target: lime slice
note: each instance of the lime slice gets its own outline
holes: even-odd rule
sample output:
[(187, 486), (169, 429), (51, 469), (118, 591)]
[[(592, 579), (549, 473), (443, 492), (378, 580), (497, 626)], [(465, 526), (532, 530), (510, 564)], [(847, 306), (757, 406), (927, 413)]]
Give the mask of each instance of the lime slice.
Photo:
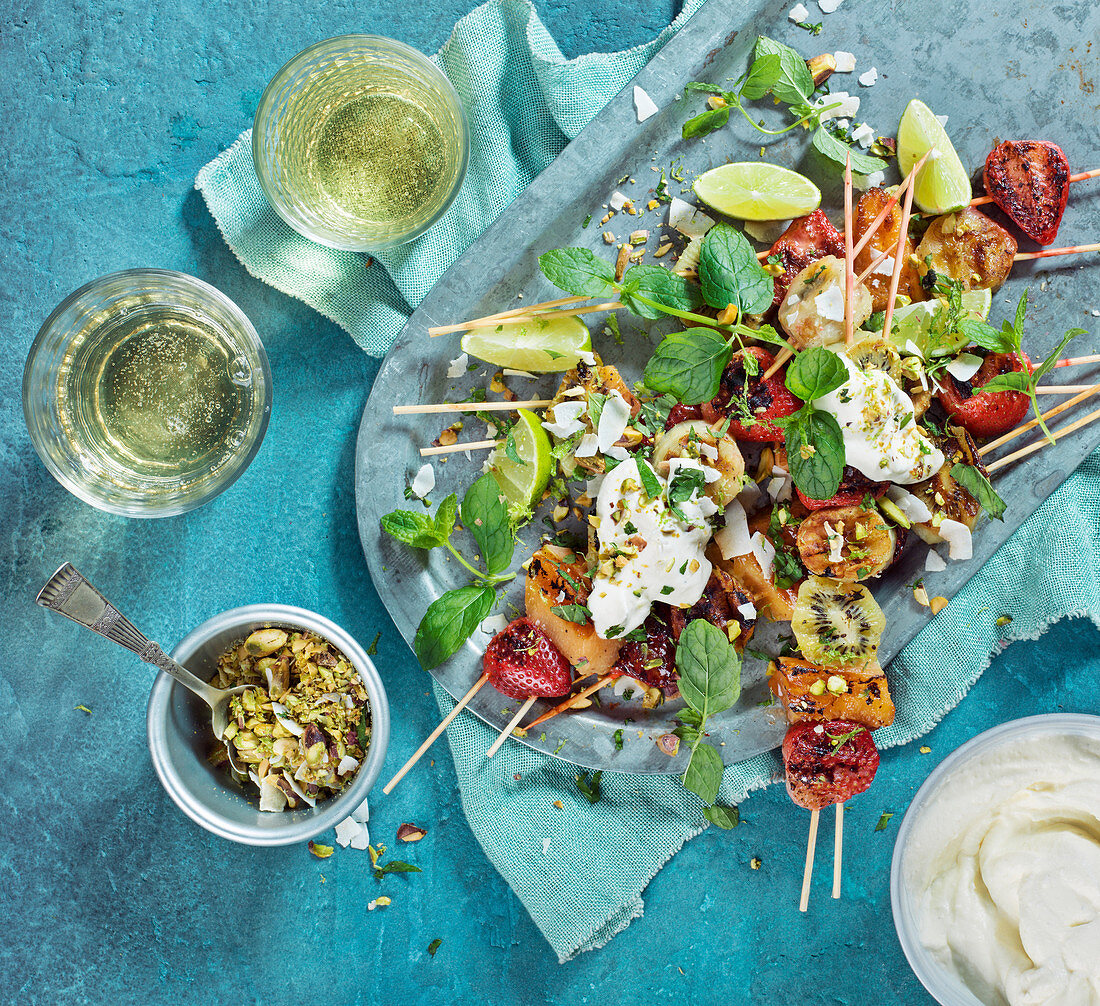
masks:
[(821, 201), (821, 192), (811, 181), (794, 171), (764, 162), (738, 162), (718, 166), (699, 176), (693, 184), (694, 192), (706, 205), (727, 216), (750, 221), (782, 220), (806, 215), (817, 208)]
[(509, 511), (514, 520), (526, 519), (545, 491), (549, 481), (552, 464), (551, 445), (547, 434), (538, 417), (528, 409), (518, 409), (519, 418), (502, 445), (496, 448), (491, 457), (491, 469), (509, 505)]
[(898, 129), (897, 152), (900, 169), (905, 176), (925, 153), (932, 152), (917, 176), (914, 193), (914, 202), (925, 213), (940, 214), (964, 207), (973, 197), (969, 178), (944, 128), (929, 107), (919, 100), (913, 99), (904, 110)]
[(461, 345), (463, 351), (493, 365), (534, 372), (563, 372), (577, 366), (581, 352), (590, 352), (592, 348), (589, 330), (575, 315), (540, 318), (531, 321), (504, 323), (470, 329), (462, 338)]
[[(925, 359), (953, 354), (962, 349), (969, 341), (957, 330), (946, 332), (943, 325), (947, 306), (940, 300), (930, 300), (906, 305), (895, 309), (888, 339), (900, 350), (909, 352), (908, 343), (913, 342)], [(989, 289), (975, 289), (961, 292), (962, 316), (983, 320), (987, 318), (991, 305), (992, 295)]]

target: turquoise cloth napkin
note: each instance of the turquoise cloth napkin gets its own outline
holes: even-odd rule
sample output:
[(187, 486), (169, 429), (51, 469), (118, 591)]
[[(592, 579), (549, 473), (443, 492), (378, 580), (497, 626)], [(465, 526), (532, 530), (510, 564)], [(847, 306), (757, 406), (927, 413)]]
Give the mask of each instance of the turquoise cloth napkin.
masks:
[(703, 0), (687, 0), (675, 22), (650, 43), (615, 54), (591, 54), (567, 61), (527, 0), (490, 0), (459, 21), (447, 43), (435, 57), (463, 99), (472, 136), (468, 173), (458, 197), (438, 223), (414, 242), (369, 256), (323, 247), (298, 234), (275, 213), (263, 194), (253, 168), (250, 130), (199, 173), (196, 183), (229, 246), (253, 276), (305, 302), (349, 332), (362, 348), (375, 357), (384, 354), (415, 308), (442, 274), (613, 97), (634, 77), (668, 38), (701, 6)]
[[(252, 275), (309, 304), (347, 330), (368, 353), (382, 354), (437, 278), (623, 86), (703, 1), (689, 0), (677, 21), (649, 44), (617, 54), (595, 54), (566, 62), (527, 0), (491, 0), (460, 21), (437, 59), (464, 98), (474, 138), (469, 174), (461, 195), (440, 223), (416, 242), (382, 254), (366, 269), (366, 256), (323, 248), (297, 235), (269, 208), (253, 172), (249, 132), (201, 172), (196, 182), (227, 241)], [(574, 766), (516, 744), (506, 744), (491, 762), (483, 757), (495, 734), (476, 718), (463, 714), (447, 730), (467, 819), (487, 855), (517, 894), (561, 960), (603, 945), (643, 912), (642, 891), (685, 842), (706, 827), (700, 802), (673, 778), (606, 773), (599, 803), (590, 806), (576, 789)], [(1064, 483), (894, 661), (888, 671), (899, 714), (894, 725), (875, 734), (881, 748), (903, 744), (927, 732), (964, 696), (1005, 640), (1037, 637), (1051, 622), (1068, 615), (1088, 615), (1100, 625), (1100, 588), (1092, 571), (1100, 566), (1100, 452)], [(774, 753), (726, 768), (720, 802), (733, 803), (781, 776), (781, 763)], [(451, 697), (436, 686), (441, 711), (453, 709)], [(996, 626), (1000, 614), (1012, 615), (1009, 626)]]

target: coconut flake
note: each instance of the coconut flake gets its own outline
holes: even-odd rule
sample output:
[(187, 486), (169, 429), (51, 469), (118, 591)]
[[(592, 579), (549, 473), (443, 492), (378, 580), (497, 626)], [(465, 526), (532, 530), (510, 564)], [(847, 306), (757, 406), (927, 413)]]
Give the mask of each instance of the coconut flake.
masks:
[(592, 433), (586, 433), (582, 437), (574, 450), (574, 456), (580, 458), (592, 457), (596, 454), (598, 443), (597, 435)]
[(336, 692), (324, 692), (314, 702), (315, 706), (325, 702), (339, 703), (342, 700), (340, 694)]
[(946, 569), (946, 562), (938, 552), (930, 548), (926, 556), (925, 566), (925, 570), (931, 572), (938, 572)]
[(551, 837), (547, 837), (543, 839), (542, 851), (544, 856), (547, 855), (552, 841)]
[(259, 809), (263, 812), (280, 812), (284, 810), (287, 804), (286, 796), (279, 787), (265, 778), (260, 785), (260, 794)]
[(583, 397), (587, 394), (587, 390), (582, 386), (578, 385), (567, 389), (561, 393), (563, 398), (569, 398), (574, 399)]
[(902, 486), (892, 485), (888, 488), (886, 495), (910, 521), (919, 523), (931, 520), (932, 516), (931, 511), (923, 499), (907, 491)]
[(867, 123), (862, 123), (853, 130), (851, 135), (854, 142), (858, 143), (864, 149), (868, 148), (874, 139), (875, 133), (873, 129)]
[(831, 14), (835, 12), (843, 2), (843, 0), (817, 0), (819, 7), (824, 14)]
[(504, 630), (508, 623), (506, 616), (503, 614), (497, 614), (486, 617), (480, 624), (481, 631), (494, 635)]
[[(768, 494), (777, 502), (784, 502), (791, 499), (793, 488), (793, 479), (786, 470), (778, 466), (773, 466), (772, 471), (773, 478), (768, 481)], [(782, 485), (776, 485), (777, 479), (782, 479)]]
[(368, 801), (364, 800), (355, 810), (351, 812), (351, 819), (358, 823), (363, 824), (369, 820), (369, 810)]
[(623, 435), (630, 418), (630, 406), (619, 391), (613, 391), (607, 398), (604, 404), (600, 415), (597, 432), (598, 442), (598, 449), (603, 453), (609, 453), (611, 448)]
[(962, 353), (945, 367), (946, 372), (960, 382), (967, 382), (972, 379), (984, 363), (983, 358), (974, 354)]
[(462, 353), (457, 357), (450, 361), (446, 376), (449, 379), (454, 379), (463, 376), (467, 371), (469, 358), (467, 353)]
[(759, 221), (743, 221), (743, 231), (758, 242), (770, 245), (774, 244), (788, 228), (793, 220)]
[(803, 4), (799, 3), (789, 11), (788, 17), (791, 22), (803, 22), (807, 20), (809, 13), (807, 8)]
[(604, 453), (609, 457), (618, 461), (624, 461), (628, 459), (630, 455), (626, 448), (620, 445), (613, 445)]
[(821, 113), (820, 120), (824, 121), (831, 118), (854, 118), (858, 111), (860, 104), (860, 98), (845, 91), (838, 91), (833, 93), (820, 96), (814, 103), (815, 108), (820, 109), (828, 105), (837, 105), (837, 106)]
[(631, 201), (630, 198), (619, 190), (615, 190), (612, 194), (609, 200), (609, 208), (617, 212), (621, 211), (626, 204)]
[(668, 226), (690, 238), (701, 237), (714, 225), (715, 220), (700, 209), (677, 197), (673, 197), (669, 205)]
[(775, 548), (762, 532), (758, 531), (751, 536), (752, 554), (760, 566), (763, 573), (770, 576), (773, 569), (775, 554)]
[(841, 552), (844, 542), (843, 536), (826, 520), (823, 524), (826, 536), (829, 546), (829, 559), (830, 563), (839, 563), (842, 558)]
[[(887, 276), (891, 276), (896, 262), (896, 257), (888, 256), (873, 267), (872, 274)], [(907, 340), (909, 343), (913, 340)]]
[(343, 776), (355, 771), (359, 765), (359, 761), (350, 755), (345, 755), (339, 763), (336, 770), (338, 775)]
[(935, 117), (942, 127), (946, 128), (949, 116), (945, 115), (935, 115)]
[(844, 321), (844, 295), (839, 286), (835, 284), (829, 286), (825, 291), (814, 298), (815, 311), (821, 318), (832, 321)]
[(579, 351), (578, 356), (579, 360), (589, 366), (593, 367), (597, 365), (595, 354), (591, 351)]
[(306, 804), (311, 807), (316, 807), (316, 798), (309, 796), (295, 781), (288, 772), (284, 771), (282, 775), (296, 795)]
[(757, 610), (755, 606), (752, 602), (746, 602), (740, 605), (739, 605), (737, 609), (740, 615), (747, 621), (751, 621), (757, 617)]
[(872, 67), (859, 76), (858, 80), (860, 85), (867, 87), (871, 87), (877, 82), (878, 76), (878, 72), (876, 67)]
[(422, 466), (412, 482), (410, 487), (413, 494), (420, 498), (427, 496), (435, 487), (435, 474), (431, 463), (427, 463)]
[(508, 368), (502, 368), (502, 376), (507, 376), (523, 378), (534, 380), (536, 375), (533, 374), (527, 371)]
[(924, 358), (924, 354), (918, 345), (912, 340), (912, 339), (906, 340), (905, 349), (906, 352), (923, 360)]
[(633, 99), (637, 117), (639, 123), (643, 122), (658, 113), (658, 107), (646, 91), (636, 84), (633, 88)]
[(970, 529), (963, 523), (948, 518), (941, 521), (938, 530), (940, 535), (949, 546), (949, 557), (953, 560), (967, 560), (971, 558), (973, 553), (972, 536)]
[(593, 499), (597, 497), (600, 488), (605, 477), (605, 473), (599, 473), (592, 478), (585, 481), (585, 494)]
[(853, 53), (845, 51), (837, 51), (833, 53), (836, 64), (834, 72), (847, 73), (854, 71), (856, 64), (856, 58)]
[(853, 186), (861, 191), (865, 191), (870, 188), (881, 186), (885, 180), (885, 173), (880, 170), (867, 175), (853, 175)]
[(304, 732), (304, 728), (288, 717), (288, 711), (285, 706), (280, 703), (272, 702), (272, 712), (278, 722), (286, 729), (296, 737), (302, 736)]
[(361, 825), (350, 817), (349, 817), (335, 825), (335, 838), (337, 843), (343, 848), (347, 848), (353, 838), (357, 837), (362, 829)]
[(764, 495), (763, 491), (760, 488), (753, 480), (747, 480), (737, 498), (746, 511), (754, 510), (760, 503)]
[(725, 526), (715, 533), (714, 540), (718, 546), (723, 559), (729, 559), (738, 556), (751, 554), (752, 544), (747, 522), (747, 517), (744, 506), (736, 499), (725, 510)]
[(543, 420), (542, 424), (544, 428), (558, 438), (564, 440), (586, 428), (581, 418), (586, 410), (586, 403), (575, 399), (558, 403), (546, 411), (550, 421)]

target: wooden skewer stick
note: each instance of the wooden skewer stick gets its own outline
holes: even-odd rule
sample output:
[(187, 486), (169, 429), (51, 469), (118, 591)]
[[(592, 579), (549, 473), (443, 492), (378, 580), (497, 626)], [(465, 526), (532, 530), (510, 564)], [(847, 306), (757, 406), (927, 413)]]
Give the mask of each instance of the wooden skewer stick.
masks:
[(405, 764), (387, 784), (383, 789), (383, 793), (388, 795), (394, 787), (415, 764), (452, 721), (488, 680), (488, 674), (482, 674), (470, 689), (458, 702), (455, 707), (432, 732)]
[(1063, 386), (1040, 386), (1035, 389), (1037, 395), (1052, 395), (1075, 394), (1085, 391), (1091, 391), (1094, 385), (1065, 385)]
[(1100, 354), (1095, 354), (1072, 358), (1068, 358), (1060, 360), (1054, 364), (1055, 368), (1090, 364), (1100, 362)]
[(494, 448), (504, 441), (498, 440), (481, 440), (483, 441), (462, 442), (451, 445), (444, 445), (421, 448), (419, 452), (421, 456), (428, 456), (457, 453), (467, 450), (478, 450)]
[(875, 269), (885, 260), (896, 255), (896, 249), (887, 249), (879, 254), (855, 280), (856, 285), (862, 284)]
[(1100, 243), (1090, 244), (1042, 250), (1037, 252), (1019, 253), (1014, 256), (1014, 261), (1025, 261), (1072, 254), (1095, 252), (1100, 251)]
[(762, 380), (767, 380), (772, 376), (794, 355), (792, 351), (784, 346), (776, 356), (773, 363), (763, 375)]
[(815, 808), (811, 813), (805, 865), (799, 908), (800, 912), (805, 912), (808, 907), (811, 880), (812, 876), (819, 818), (819, 811)]
[[(1070, 175), (1068, 181), (1071, 183), (1096, 177), (1100, 177), (1100, 169), (1091, 170)], [(986, 195), (973, 198), (969, 205), (974, 207), (990, 203), (994, 201), (991, 196)]]
[(838, 802), (836, 806), (836, 816), (834, 850), (834, 866), (832, 898), (839, 899), (841, 894), (842, 859), (844, 806), (843, 802)]
[(525, 701), (512, 719), (503, 730), (486, 753), (486, 758), (491, 759), (510, 735), (523, 717), (539, 697), (532, 695)]
[(932, 151), (929, 151), (915, 163), (913, 167), (897, 188), (884, 207), (871, 222), (865, 233), (854, 246), (853, 254), (858, 256), (865, 246), (872, 238), (888, 215), (898, 203), (914, 180), (917, 174)]
[(532, 312), (521, 315), (517, 315), (508, 319), (508, 323), (517, 323), (533, 321), (553, 317), (570, 317), (589, 313), (615, 311), (620, 309), (624, 306), (619, 300), (580, 307), (553, 309), (554, 310)]
[[(991, 474), (1039, 450), (1049, 442), (1045, 439), (1041, 439), (987, 465), (987, 471)], [(1059, 429), (1051, 432), (1051, 437), (1056, 441), (1061, 437), (1068, 435), (1100, 418), (1100, 408), (1082, 418)]]
[(473, 327), (509, 319), (541, 310), (580, 303), (591, 298), (580, 296), (570, 296), (536, 304), (528, 305), (465, 322), (456, 324), (430, 327), (427, 332), (431, 338), (460, 331), (464, 331)]
[(849, 151), (846, 160), (844, 176), (844, 236), (845, 258), (845, 295), (844, 310), (845, 344), (851, 346), (854, 336), (853, 304), (855, 282), (854, 269), (852, 203), (853, 199), (852, 186), (851, 156)]
[[(979, 451), (980, 456), (985, 456), (1015, 438), (1037, 427), (1039, 423), (1037, 419), (1033, 419), (983, 446)], [(1068, 410), (1088, 398), (1100, 392), (1100, 384), (1096, 384), (1069, 400), (1064, 402), (1042, 414), (1043, 420), (1048, 420)]]
[(616, 675), (608, 675), (599, 679), (575, 695), (571, 696), (561, 703), (549, 710), (526, 727), (528, 731), (542, 724), (560, 713), (565, 711), (615, 679)]
[(472, 403), (451, 403), (412, 405), (398, 405), (393, 407), (393, 415), (463, 412), (477, 412), (512, 411), (521, 408), (533, 409), (546, 407), (550, 405), (553, 400), (536, 399), (531, 400)]
[[(896, 254), (884, 319), (883, 333), (887, 335), (891, 332), (892, 319), (904, 256), (900, 254)], [(911, 215), (915, 184), (913, 184), (906, 191), (903, 207), (902, 218), (900, 222), (898, 242), (899, 250), (904, 247), (904, 241), (908, 232), (908, 228)]]

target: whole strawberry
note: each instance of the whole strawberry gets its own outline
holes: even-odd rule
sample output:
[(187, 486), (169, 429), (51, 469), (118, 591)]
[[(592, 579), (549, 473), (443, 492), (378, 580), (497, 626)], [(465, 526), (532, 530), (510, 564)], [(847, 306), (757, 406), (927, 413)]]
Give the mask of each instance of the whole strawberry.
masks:
[(572, 669), (570, 664), (544, 632), (526, 618), (517, 618), (492, 639), (486, 649), (483, 660), (483, 668), (493, 686), (504, 695), (514, 698), (562, 696), (569, 692), (572, 684)]
[(792, 725), (788, 730), (782, 746), (787, 789), (794, 802), (807, 809), (814, 810), (845, 801), (869, 787), (878, 768), (879, 756), (869, 730), (860, 724), (842, 720), (821, 722), (808, 720)]

